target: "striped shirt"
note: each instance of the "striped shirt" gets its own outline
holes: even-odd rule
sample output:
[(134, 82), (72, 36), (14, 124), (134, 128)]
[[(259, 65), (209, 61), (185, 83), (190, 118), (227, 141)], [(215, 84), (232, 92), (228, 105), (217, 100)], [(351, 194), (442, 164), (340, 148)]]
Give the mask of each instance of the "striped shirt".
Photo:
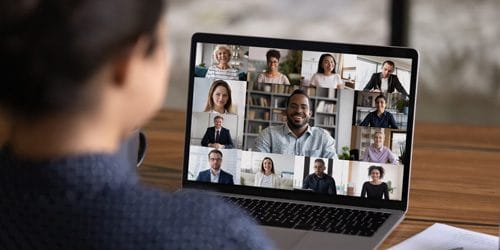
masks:
[(225, 69), (221, 69), (216, 66), (210, 66), (207, 72), (205, 77), (208, 78), (218, 79), (225, 80), (239, 80), (238, 73), (238, 69), (232, 68)]

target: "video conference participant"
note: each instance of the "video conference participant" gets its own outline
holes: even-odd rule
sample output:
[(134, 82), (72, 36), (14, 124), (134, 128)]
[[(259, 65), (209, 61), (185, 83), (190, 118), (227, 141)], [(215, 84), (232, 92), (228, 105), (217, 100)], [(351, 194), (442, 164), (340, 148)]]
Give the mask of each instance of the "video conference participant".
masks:
[(320, 87), (325, 88), (344, 88), (344, 84), (339, 74), (336, 74), (335, 70), (336, 64), (335, 58), (330, 54), (321, 54), (318, 64), (318, 68), (317, 72), (311, 77), (310, 84), (312, 86)]
[(232, 80), (238, 80), (239, 76), (238, 75), (238, 69), (232, 68), (229, 64), (231, 57), (231, 50), (227, 46), (223, 45), (218, 45), (214, 50), (213, 57), (217, 64), (209, 67), (207, 72), (205, 76), (207, 78), (217, 79)]
[(389, 200), (389, 196), (388, 187), (386, 183), (381, 181), (384, 175), (384, 168), (380, 166), (370, 166), (368, 170), (369, 175), (372, 180), (364, 183), (362, 187), (361, 196), (363, 198), (382, 200), (382, 199)]
[(388, 60), (383, 62), (381, 72), (373, 74), (369, 81), (365, 86), (364, 91), (380, 92), (385, 93), (392, 93), (396, 90), (404, 95), (408, 95), (406, 91), (403, 87), (396, 74), (392, 74), (395, 68), (395, 65), (393, 61)]
[(212, 147), (218, 149), (224, 148), (229, 149), (234, 147), (231, 137), (230, 130), (222, 127), (223, 119), (225, 119), (221, 116), (217, 115), (214, 119), (214, 126), (207, 128), (203, 138), (202, 137), (201, 145), (207, 147)]
[(208, 93), (207, 100), (204, 111), (209, 112), (223, 114), (233, 113), (232, 100), (231, 89), (229, 85), (226, 81), (222, 80), (215, 80), (212, 84), (210, 88)]
[(290, 85), (290, 84), (289, 80), (286, 75), (283, 74), (278, 71), (279, 67), (280, 58), (281, 56), (279, 51), (277, 50), (269, 50), (266, 54), (267, 65), (267, 69), (265, 73), (262, 73), (258, 75), (257, 80), (258, 83), (264, 83), (281, 84)]
[(273, 160), (269, 157), (265, 157), (262, 161), (260, 171), (256, 173), (255, 177), (255, 181), (254, 185), (260, 187), (279, 188), (280, 186), (281, 178), (277, 175), (275, 173), (274, 164)]
[(210, 167), (211, 168), (203, 171), (200, 171), (196, 180), (198, 181), (225, 184), (234, 184), (233, 177), (232, 175), (226, 172), (221, 169), (223, 155), (221, 151), (216, 149), (214, 149), (208, 153), (208, 158)]
[(332, 195), (336, 195), (336, 187), (335, 180), (330, 176), (324, 173), (325, 169), (326, 169), (324, 159), (316, 159), (314, 163), (314, 172), (306, 177), (303, 182), (303, 189), (311, 189), (315, 192)]
[[(7, 142), (0, 147), (0, 244), (2, 249), (243, 249), (270, 249), (273, 245), (242, 211), (210, 195), (194, 191), (170, 193), (142, 185), (134, 169), (130, 168), (126, 159), (120, 158), (116, 153), (128, 132), (146, 123), (162, 107), (168, 77), (167, 48), (167, 36), (165, 32), (165, 0), (102, 0), (54, 1), (38, 0), (34, 1), (1, 1), (0, 44), (0, 108), (13, 129), (7, 131)], [(218, 232), (217, 238), (205, 232)]]
[(386, 103), (386, 97), (383, 95), (378, 95), (375, 99), (376, 110), (372, 112), (368, 113), (368, 114), (360, 124), (360, 126), (365, 126), (385, 128), (389, 128), (398, 129), (398, 127), (393, 116), (389, 111), (385, 111)]
[(380, 131), (376, 131), (373, 136), (374, 143), (368, 146), (365, 150), (363, 160), (368, 162), (381, 163), (388, 163), (397, 164), (397, 160), (393, 153), (392, 153), (390, 149), (384, 146), (384, 134)]
[(259, 135), (256, 140), (256, 151), (270, 153), (328, 158), (338, 158), (335, 149), (335, 141), (328, 131), (321, 128), (310, 126), (309, 121), (311, 114), (309, 97), (303, 90), (297, 89), (288, 97), (286, 110), (287, 120), (286, 124), (267, 127)]

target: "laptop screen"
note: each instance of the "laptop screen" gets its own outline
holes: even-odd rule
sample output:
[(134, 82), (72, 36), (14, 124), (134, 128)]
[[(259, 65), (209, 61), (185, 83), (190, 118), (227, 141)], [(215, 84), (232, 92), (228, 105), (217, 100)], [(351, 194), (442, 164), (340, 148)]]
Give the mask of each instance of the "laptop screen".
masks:
[(189, 98), (187, 113), (186, 149), (183, 180), (183, 186), (243, 194), (321, 202), (406, 209), (408, 188), (416, 86), (417, 52), (411, 49), (299, 41), (278, 39), (205, 34), (198, 33), (193, 36), (191, 54)]

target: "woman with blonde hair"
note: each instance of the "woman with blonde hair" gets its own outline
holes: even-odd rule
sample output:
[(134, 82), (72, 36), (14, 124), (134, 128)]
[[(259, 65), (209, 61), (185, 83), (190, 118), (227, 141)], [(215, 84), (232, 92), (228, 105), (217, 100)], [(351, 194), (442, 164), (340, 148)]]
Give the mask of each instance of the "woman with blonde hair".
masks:
[(230, 66), (229, 62), (231, 58), (231, 50), (227, 46), (223, 45), (219, 45), (214, 49), (213, 56), (214, 59), (217, 64), (209, 67), (205, 77), (208, 78), (218, 79), (233, 80), (238, 80), (238, 69), (234, 68)]

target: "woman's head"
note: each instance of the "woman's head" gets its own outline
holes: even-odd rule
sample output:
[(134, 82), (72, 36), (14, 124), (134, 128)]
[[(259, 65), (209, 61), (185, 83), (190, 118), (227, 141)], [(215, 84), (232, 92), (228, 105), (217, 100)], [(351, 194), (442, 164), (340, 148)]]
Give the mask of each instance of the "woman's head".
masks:
[(322, 54), (320, 57), (318, 64), (318, 73), (328, 74), (331, 73), (335, 73), (336, 61), (334, 57), (330, 54)]
[(269, 157), (264, 157), (261, 163), (261, 172), (264, 173), (270, 173), (274, 174), (275, 172), (274, 168), (274, 164), (273, 160)]
[(375, 99), (375, 103), (377, 110), (379, 113), (383, 113), (385, 111), (386, 103), (386, 97), (383, 95), (378, 95)]
[(229, 85), (226, 81), (222, 80), (215, 80), (212, 84), (209, 90), (207, 101), (205, 108), (205, 112), (206, 111), (218, 110), (223, 112), (226, 110), (231, 112), (232, 104), (231, 89)]
[[(164, 57), (164, 39), (159, 27), (162, 19), (165, 4), (163, 0), (142, 1), (138, 0), (114, 0), (50, 1), (36, 0), (32, 1), (4, 1), (0, 7), (3, 11), (0, 32), (2, 36), (0, 43), (0, 74), (3, 78), (0, 84), (0, 104), (12, 118), (33, 121), (44, 119), (50, 116), (73, 116), (80, 113), (102, 109), (102, 103), (109, 100), (103, 96), (110, 90), (130, 91), (131, 105), (145, 101), (147, 102), (136, 109), (151, 109), (151, 112), (142, 112), (149, 115), (161, 105), (166, 81), (166, 67)], [(139, 81), (142, 86), (151, 86), (144, 89), (134, 83)], [(146, 120), (140, 117), (136, 120)]]
[(277, 72), (278, 70), (280, 58), (281, 56), (279, 51), (277, 50), (272, 50), (274, 49), (270, 50), (266, 53), (267, 66), (269, 71), (273, 71)]
[(375, 181), (379, 181), (377, 180), (383, 179), (384, 175), (384, 168), (381, 166), (370, 166), (368, 170), (368, 174), (374, 182)]
[(215, 61), (219, 64), (228, 65), (229, 62), (231, 58), (231, 50), (225, 45), (217, 45), (214, 50), (213, 55)]

